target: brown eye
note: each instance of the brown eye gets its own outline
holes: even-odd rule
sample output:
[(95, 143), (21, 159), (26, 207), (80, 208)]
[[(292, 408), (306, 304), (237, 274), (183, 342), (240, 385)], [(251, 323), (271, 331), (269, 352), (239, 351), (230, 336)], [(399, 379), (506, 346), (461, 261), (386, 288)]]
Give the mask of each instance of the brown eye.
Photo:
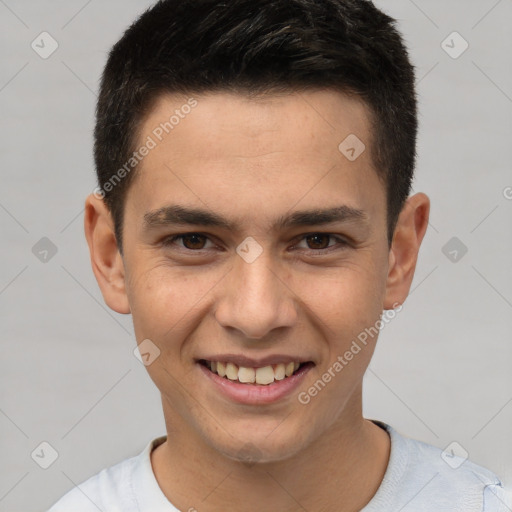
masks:
[(331, 236), (327, 234), (315, 234), (305, 237), (308, 243), (312, 249), (326, 249), (329, 245), (329, 240)]
[(208, 237), (199, 233), (187, 233), (185, 234), (177, 235), (166, 238), (162, 242), (165, 247), (171, 247), (175, 245), (177, 240), (182, 240), (183, 244), (182, 247), (188, 250), (193, 251), (197, 251), (201, 250), (205, 248), (205, 244), (208, 239)]
[[(333, 251), (346, 249), (349, 245), (344, 239), (329, 233), (310, 233), (303, 236), (299, 244), (296, 246), (302, 250), (307, 249), (312, 254), (319, 253), (317, 255), (329, 253)], [(306, 247), (299, 245), (305, 243)]]
[(204, 235), (194, 234), (188, 234), (182, 236), (184, 246), (188, 249), (195, 250), (201, 249), (204, 247), (205, 239)]

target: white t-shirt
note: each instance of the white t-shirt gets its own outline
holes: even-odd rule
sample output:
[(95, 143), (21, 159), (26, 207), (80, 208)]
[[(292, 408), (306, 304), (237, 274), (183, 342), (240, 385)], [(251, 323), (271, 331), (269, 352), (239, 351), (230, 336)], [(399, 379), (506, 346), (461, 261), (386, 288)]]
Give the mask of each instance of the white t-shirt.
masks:
[[(375, 420), (371, 420), (389, 433), (391, 442), (390, 457), (383, 481), (372, 499), (360, 512), (510, 512), (512, 508), (512, 492), (504, 489), (498, 477), (490, 471), (467, 460), (454, 456), (452, 451), (448, 457), (442, 458), (442, 449), (403, 436), (386, 423)], [(153, 449), (167, 439), (165, 435), (151, 441), (140, 454), (103, 470), (68, 492), (48, 512), (149, 512), (175, 512), (179, 511), (168, 500), (160, 489), (152, 469), (150, 454)]]

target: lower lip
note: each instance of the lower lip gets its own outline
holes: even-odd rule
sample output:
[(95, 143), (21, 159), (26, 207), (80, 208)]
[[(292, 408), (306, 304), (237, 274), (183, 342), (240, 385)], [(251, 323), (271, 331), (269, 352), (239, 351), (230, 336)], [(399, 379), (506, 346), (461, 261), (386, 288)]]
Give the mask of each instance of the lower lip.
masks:
[(214, 385), (221, 393), (233, 401), (243, 404), (248, 404), (252, 405), (273, 403), (285, 397), (290, 394), (299, 387), (304, 380), (305, 376), (314, 365), (309, 363), (300, 368), (297, 372), (291, 376), (268, 385), (246, 384), (224, 378), (213, 372), (200, 363), (197, 363), (203, 373)]

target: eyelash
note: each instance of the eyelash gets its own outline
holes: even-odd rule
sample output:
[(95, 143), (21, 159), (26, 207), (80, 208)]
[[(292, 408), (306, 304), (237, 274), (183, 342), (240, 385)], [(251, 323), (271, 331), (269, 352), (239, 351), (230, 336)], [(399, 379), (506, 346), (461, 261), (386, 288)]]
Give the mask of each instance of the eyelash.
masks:
[[(317, 254), (324, 254), (332, 252), (334, 250), (342, 250), (349, 246), (348, 242), (342, 238), (331, 233), (317, 232), (303, 234), (299, 242), (315, 235), (327, 236), (337, 241), (337, 245), (332, 246), (322, 249), (309, 249), (310, 252)], [(186, 236), (195, 235), (209, 239), (208, 235), (197, 232), (189, 232), (170, 236), (162, 240), (163, 247), (171, 247), (177, 239), (182, 239)], [(182, 249), (187, 252), (195, 252), (199, 253), (209, 249), (200, 249), (194, 250), (183, 247)]]

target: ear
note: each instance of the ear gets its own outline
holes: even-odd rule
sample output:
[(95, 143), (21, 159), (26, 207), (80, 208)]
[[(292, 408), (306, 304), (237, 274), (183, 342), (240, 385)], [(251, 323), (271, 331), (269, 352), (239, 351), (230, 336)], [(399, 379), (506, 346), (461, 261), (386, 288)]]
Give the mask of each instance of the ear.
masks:
[(397, 222), (389, 255), (389, 266), (384, 305), (384, 309), (394, 309), (399, 304), (403, 304), (407, 298), (414, 275), (419, 250), (428, 225), (430, 209), (430, 200), (424, 193), (417, 193), (406, 201)]
[(104, 201), (92, 193), (86, 198), (84, 225), (85, 234), (89, 248), (92, 268), (106, 304), (113, 310), (122, 314), (131, 313), (125, 287), (125, 275), (124, 264), (117, 245), (112, 217)]

